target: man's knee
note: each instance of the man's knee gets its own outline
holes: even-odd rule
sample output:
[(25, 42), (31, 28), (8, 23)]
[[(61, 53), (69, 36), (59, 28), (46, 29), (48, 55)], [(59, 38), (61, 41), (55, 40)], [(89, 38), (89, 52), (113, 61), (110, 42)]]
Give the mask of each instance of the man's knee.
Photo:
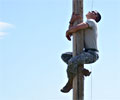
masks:
[(96, 54), (93, 59), (93, 63), (94, 63), (99, 59), (99, 55), (97, 54)]
[(62, 60), (67, 63), (68, 63), (68, 60), (72, 58), (72, 52), (66, 52), (67, 53), (63, 53), (61, 56)]

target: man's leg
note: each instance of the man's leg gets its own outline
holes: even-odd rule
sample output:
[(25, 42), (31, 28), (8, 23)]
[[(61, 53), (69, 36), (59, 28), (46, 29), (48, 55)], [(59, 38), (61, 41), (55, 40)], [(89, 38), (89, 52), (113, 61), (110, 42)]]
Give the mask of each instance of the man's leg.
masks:
[(72, 58), (68, 61), (68, 67), (67, 71), (72, 73), (75, 74), (77, 73), (77, 66), (81, 64), (87, 64), (94, 63), (99, 57), (98, 58), (98, 53), (94, 52), (95, 51), (91, 51), (89, 52), (83, 52), (76, 56)]
[[(68, 68), (67, 68), (68, 81), (67, 84), (61, 89), (61, 92), (63, 92), (66, 93), (69, 92), (72, 88), (73, 79), (77, 72), (76, 71), (78, 70), (76, 69), (78, 65), (77, 64), (74, 64), (74, 67), (70, 65), (68, 66)], [(84, 76), (89, 76), (91, 72), (89, 72), (89, 70), (86, 69), (83, 69), (83, 71), (82, 71)], [(68, 59), (67, 60), (65, 59), (65, 60), (63, 58), (65, 58), (66, 57), (66, 54), (63, 54), (62, 59), (67, 62), (66, 63), (68, 64)], [(73, 58), (71, 57), (71, 59), (74, 59), (74, 60), (77, 59), (77, 58), (74, 59), (74, 57)], [(71, 71), (71, 70), (73, 70)], [(70, 58), (70, 57), (69, 58)], [(74, 73), (73, 73), (74, 72)]]
[[(62, 88), (64, 89), (61, 89), (61, 92), (67, 93), (68, 92), (72, 89), (72, 85), (74, 76), (77, 74), (77, 68), (79, 64), (89, 64), (95, 62), (98, 58), (98, 54), (95, 52), (91, 51), (89, 52), (83, 52), (77, 56), (76, 56), (72, 58), (68, 61), (68, 66), (67, 70), (68, 80), (67, 84)], [(91, 72), (88, 72), (90, 71), (86, 69), (82, 69), (84, 70), (82, 71), (84, 76), (89, 76)]]
[[(68, 72), (67, 73), (68, 77), (68, 81), (65, 86), (61, 89), (61, 92), (67, 93), (68, 92), (72, 89), (73, 79), (73, 74)], [(61, 56), (62, 60), (67, 64), (68, 64), (68, 62), (72, 57), (72, 52), (65, 52), (67, 53), (63, 53)]]
[[(68, 61), (73, 58), (72, 57), (72, 55), (73, 57), (72, 52), (65, 52), (67, 53), (63, 53), (61, 56), (62, 60), (67, 64), (68, 64)], [(90, 74), (89, 70), (88, 70), (84, 68), (83, 71), (84, 76), (89, 76), (89, 72)], [(70, 73), (69, 75), (67, 70), (68, 77), (72, 75)]]

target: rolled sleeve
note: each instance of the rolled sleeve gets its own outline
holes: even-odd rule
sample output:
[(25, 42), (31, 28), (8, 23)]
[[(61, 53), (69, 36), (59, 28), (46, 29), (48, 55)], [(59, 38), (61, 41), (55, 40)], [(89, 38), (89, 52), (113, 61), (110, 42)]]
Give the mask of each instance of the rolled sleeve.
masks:
[(88, 19), (86, 22), (89, 26), (90, 27), (92, 27), (90, 28), (94, 27), (95, 23), (95, 21), (91, 19)]

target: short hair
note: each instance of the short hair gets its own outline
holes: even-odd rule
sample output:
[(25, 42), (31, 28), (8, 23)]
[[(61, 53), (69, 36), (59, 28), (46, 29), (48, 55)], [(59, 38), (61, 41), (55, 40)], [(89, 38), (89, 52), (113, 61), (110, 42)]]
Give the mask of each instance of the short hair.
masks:
[(97, 18), (94, 20), (98, 23), (101, 19), (101, 16), (99, 12), (98, 11), (94, 11), (97, 13)]

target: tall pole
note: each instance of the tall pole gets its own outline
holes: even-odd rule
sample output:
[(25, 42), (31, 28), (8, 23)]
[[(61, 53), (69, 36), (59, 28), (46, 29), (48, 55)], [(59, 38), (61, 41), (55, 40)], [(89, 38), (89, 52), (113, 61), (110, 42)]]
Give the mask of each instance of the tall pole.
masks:
[[(84, 65), (79, 65), (77, 70), (77, 74), (74, 79), (73, 82), (73, 100), (84, 100), (84, 77), (82, 73), (82, 68), (83, 70)], [(75, 34), (73, 34), (73, 56), (75, 56), (81, 52), (82, 52), (84, 47), (83, 36), (83, 31), (80, 31)], [(74, 23), (76, 24), (73, 25), (79, 24), (77, 23), (83, 22), (83, 0), (73, 0), (73, 10), (75, 14), (79, 14), (81, 17), (81, 19)]]

